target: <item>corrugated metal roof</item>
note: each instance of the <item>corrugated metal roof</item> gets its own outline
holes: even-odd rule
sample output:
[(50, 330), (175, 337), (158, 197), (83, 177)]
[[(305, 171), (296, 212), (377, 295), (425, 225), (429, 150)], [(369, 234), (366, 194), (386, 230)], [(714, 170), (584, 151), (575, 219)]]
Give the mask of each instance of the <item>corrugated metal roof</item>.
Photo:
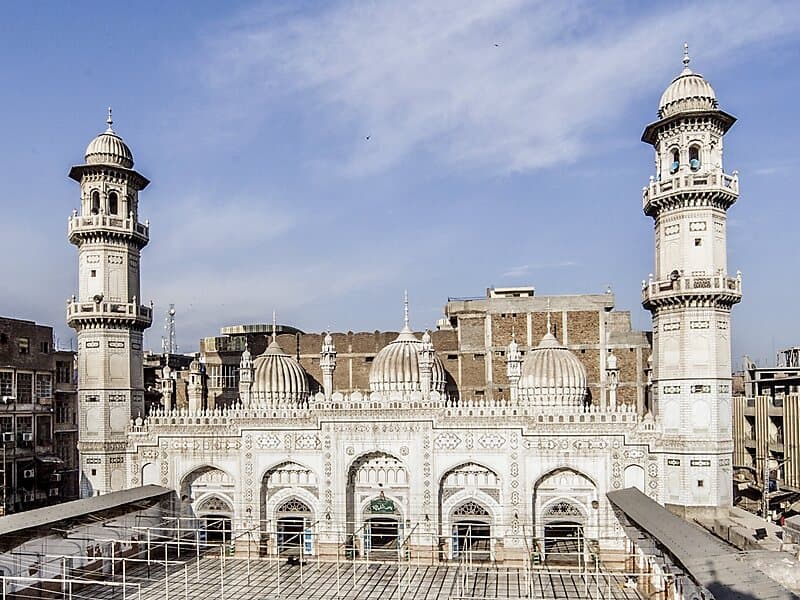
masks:
[(757, 569), (748, 565), (748, 555), (741, 553), (702, 528), (675, 515), (634, 487), (607, 493), (609, 499), (632, 523), (655, 539), (691, 576), (695, 581), (709, 590), (717, 600), (799, 600), (797, 596)]
[(80, 518), (90, 514), (114, 509), (132, 503), (155, 499), (174, 492), (174, 490), (156, 485), (148, 485), (59, 504), (0, 517), (0, 536), (16, 533), (24, 530), (43, 527), (63, 521)]

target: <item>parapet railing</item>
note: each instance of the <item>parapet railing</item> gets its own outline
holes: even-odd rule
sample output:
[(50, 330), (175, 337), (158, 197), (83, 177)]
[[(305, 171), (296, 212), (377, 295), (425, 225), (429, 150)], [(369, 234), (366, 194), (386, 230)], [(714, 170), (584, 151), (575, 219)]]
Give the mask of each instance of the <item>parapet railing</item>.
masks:
[(117, 302), (105, 301), (95, 302), (91, 301), (85, 302), (78, 302), (73, 299), (68, 301), (67, 308), (67, 317), (77, 316), (102, 315), (112, 315), (136, 317), (141, 317), (152, 321), (152, 308), (144, 305), (139, 305), (136, 301), (132, 302)]
[(107, 228), (120, 229), (134, 233), (144, 237), (148, 237), (149, 231), (149, 223), (142, 224), (132, 217), (126, 218), (102, 214), (95, 215), (73, 215), (69, 217), (68, 224), (68, 230), (69, 234), (86, 229), (99, 228)]
[(650, 184), (643, 189), (643, 207), (651, 201), (661, 196), (667, 195), (681, 189), (719, 189), (738, 195), (739, 189), (738, 172), (734, 171), (730, 176), (721, 171), (697, 172), (681, 173), (659, 180), (651, 178)]

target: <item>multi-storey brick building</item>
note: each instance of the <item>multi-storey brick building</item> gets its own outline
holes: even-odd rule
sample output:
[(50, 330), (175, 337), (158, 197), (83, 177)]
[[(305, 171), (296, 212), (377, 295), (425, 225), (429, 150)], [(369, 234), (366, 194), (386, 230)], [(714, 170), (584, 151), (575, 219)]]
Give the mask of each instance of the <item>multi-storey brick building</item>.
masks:
[(5, 506), (7, 512), (24, 510), (60, 501), (65, 497), (76, 498), (77, 472), (77, 458), (75, 417), (77, 402), (73, 370), (74, 353), (54, 351), (52, 328), (29, 321), (1, 317), (0, 322), (0, 428), (4, 458)]

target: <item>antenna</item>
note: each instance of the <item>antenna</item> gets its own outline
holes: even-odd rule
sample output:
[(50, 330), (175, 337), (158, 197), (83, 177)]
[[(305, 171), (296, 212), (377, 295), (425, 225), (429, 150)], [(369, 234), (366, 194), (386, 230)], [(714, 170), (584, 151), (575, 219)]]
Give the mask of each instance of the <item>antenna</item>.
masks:
[(174, 304), (170, 304), (169, 309), (166, 314), (164, 328), (166, 332), (166, 336), (162, 336), (162, 350), (164, 353), (173, 354), (177, 353), (178, 349), (176, 341), (175, 318), (176, 311)]

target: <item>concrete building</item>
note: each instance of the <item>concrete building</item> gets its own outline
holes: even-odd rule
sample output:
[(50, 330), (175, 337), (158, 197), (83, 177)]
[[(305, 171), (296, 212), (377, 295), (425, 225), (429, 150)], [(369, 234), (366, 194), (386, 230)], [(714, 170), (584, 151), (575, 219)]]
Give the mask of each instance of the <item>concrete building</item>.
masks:
[[(0, 317), (0, 428), (4, 460), (5, 512), (17, 512), (58, 502), (76, 495), (71, 480), (77, 477), (77, 449), (69, 446), (75, 425), (62, 423), (61, 417), (78, 410), (71, 369), (73, 352), (54, 352), (52, 328), (29, 321)], [(68, 379), (70, 383), (60, 383), (60, 379)]]
[(764, 514), (764, 492), (768, 495), (767, 517), (776, 520), (784, 516), (800, 513), (800, 402), (800, 365), (797, 360), (797, 348), (790, 348), (779, 353), (776, 367), (759, 367), (747, 358), (742, 378), (745, 394), (734, 398), (733, 422), (734, 440), (734, 466), (737, 471), (737, 489), (742, 507)]
[[(438, 330), (413, 332), (407, 299), (399, 333), (308, 334), (287, 326), (239, 326), (205, 340), (185, 375), (185, 404), (174, 390), (164, 394), (164, 407), (143, 413), (141, 333), (152, 321), (152, 310), (140, 304), (138, 253), (148, 241), (148, 227), (138, 222), (138, 194), (148, 181), (134, 170), (132, 152), (110, 127), (88, 144), (85, 163), (69, 173), (80, 185), (80, 210), (70, 220), (70, 241), (79, 246), (79, 295), (68, 304), (68, 321), (78, 332), (82, 484), (91, 496), (151, 483), (178, 490), (184, 513), (237, 533), (257, 531), (262, 553), (299, 552), (331, 557), (343, 551), (368, 556), (408, 548), (437, 560), (457, 560), (466, 549), (495, 561), (518, 565), (532, 554), (583, 561), (590, 547), (607, 559), (625, 550), (624, 534), (606, 494), (633, 486), (674, 512), (695, 516), (725, 513), (731, 505), (731, 392), (729, 315), (741, 295), (741, 278), (728, 276), (726, 261), (726, 211), (738, 199), (738, 177), (722, 171), (722, 138), (735, 119), (719, 109), (711, 84), (690, 69), (686, 54), (683, 69), (662, 95), (657, 121), (646, 127), (643, 140), (655, 147), (656, 171), (643, 191), (642, 208), (655, 222), (655, 270), (642, 285), (642, 305), (653, 313), (652, 362), (646, 333), (631, 331), (628, 314), (614, 311), (612, 294), (540, 297), (531, 290), (490, 290), (486, 298), (449, 301)], [(164, 369), (163, 383), (174, 379)]]

